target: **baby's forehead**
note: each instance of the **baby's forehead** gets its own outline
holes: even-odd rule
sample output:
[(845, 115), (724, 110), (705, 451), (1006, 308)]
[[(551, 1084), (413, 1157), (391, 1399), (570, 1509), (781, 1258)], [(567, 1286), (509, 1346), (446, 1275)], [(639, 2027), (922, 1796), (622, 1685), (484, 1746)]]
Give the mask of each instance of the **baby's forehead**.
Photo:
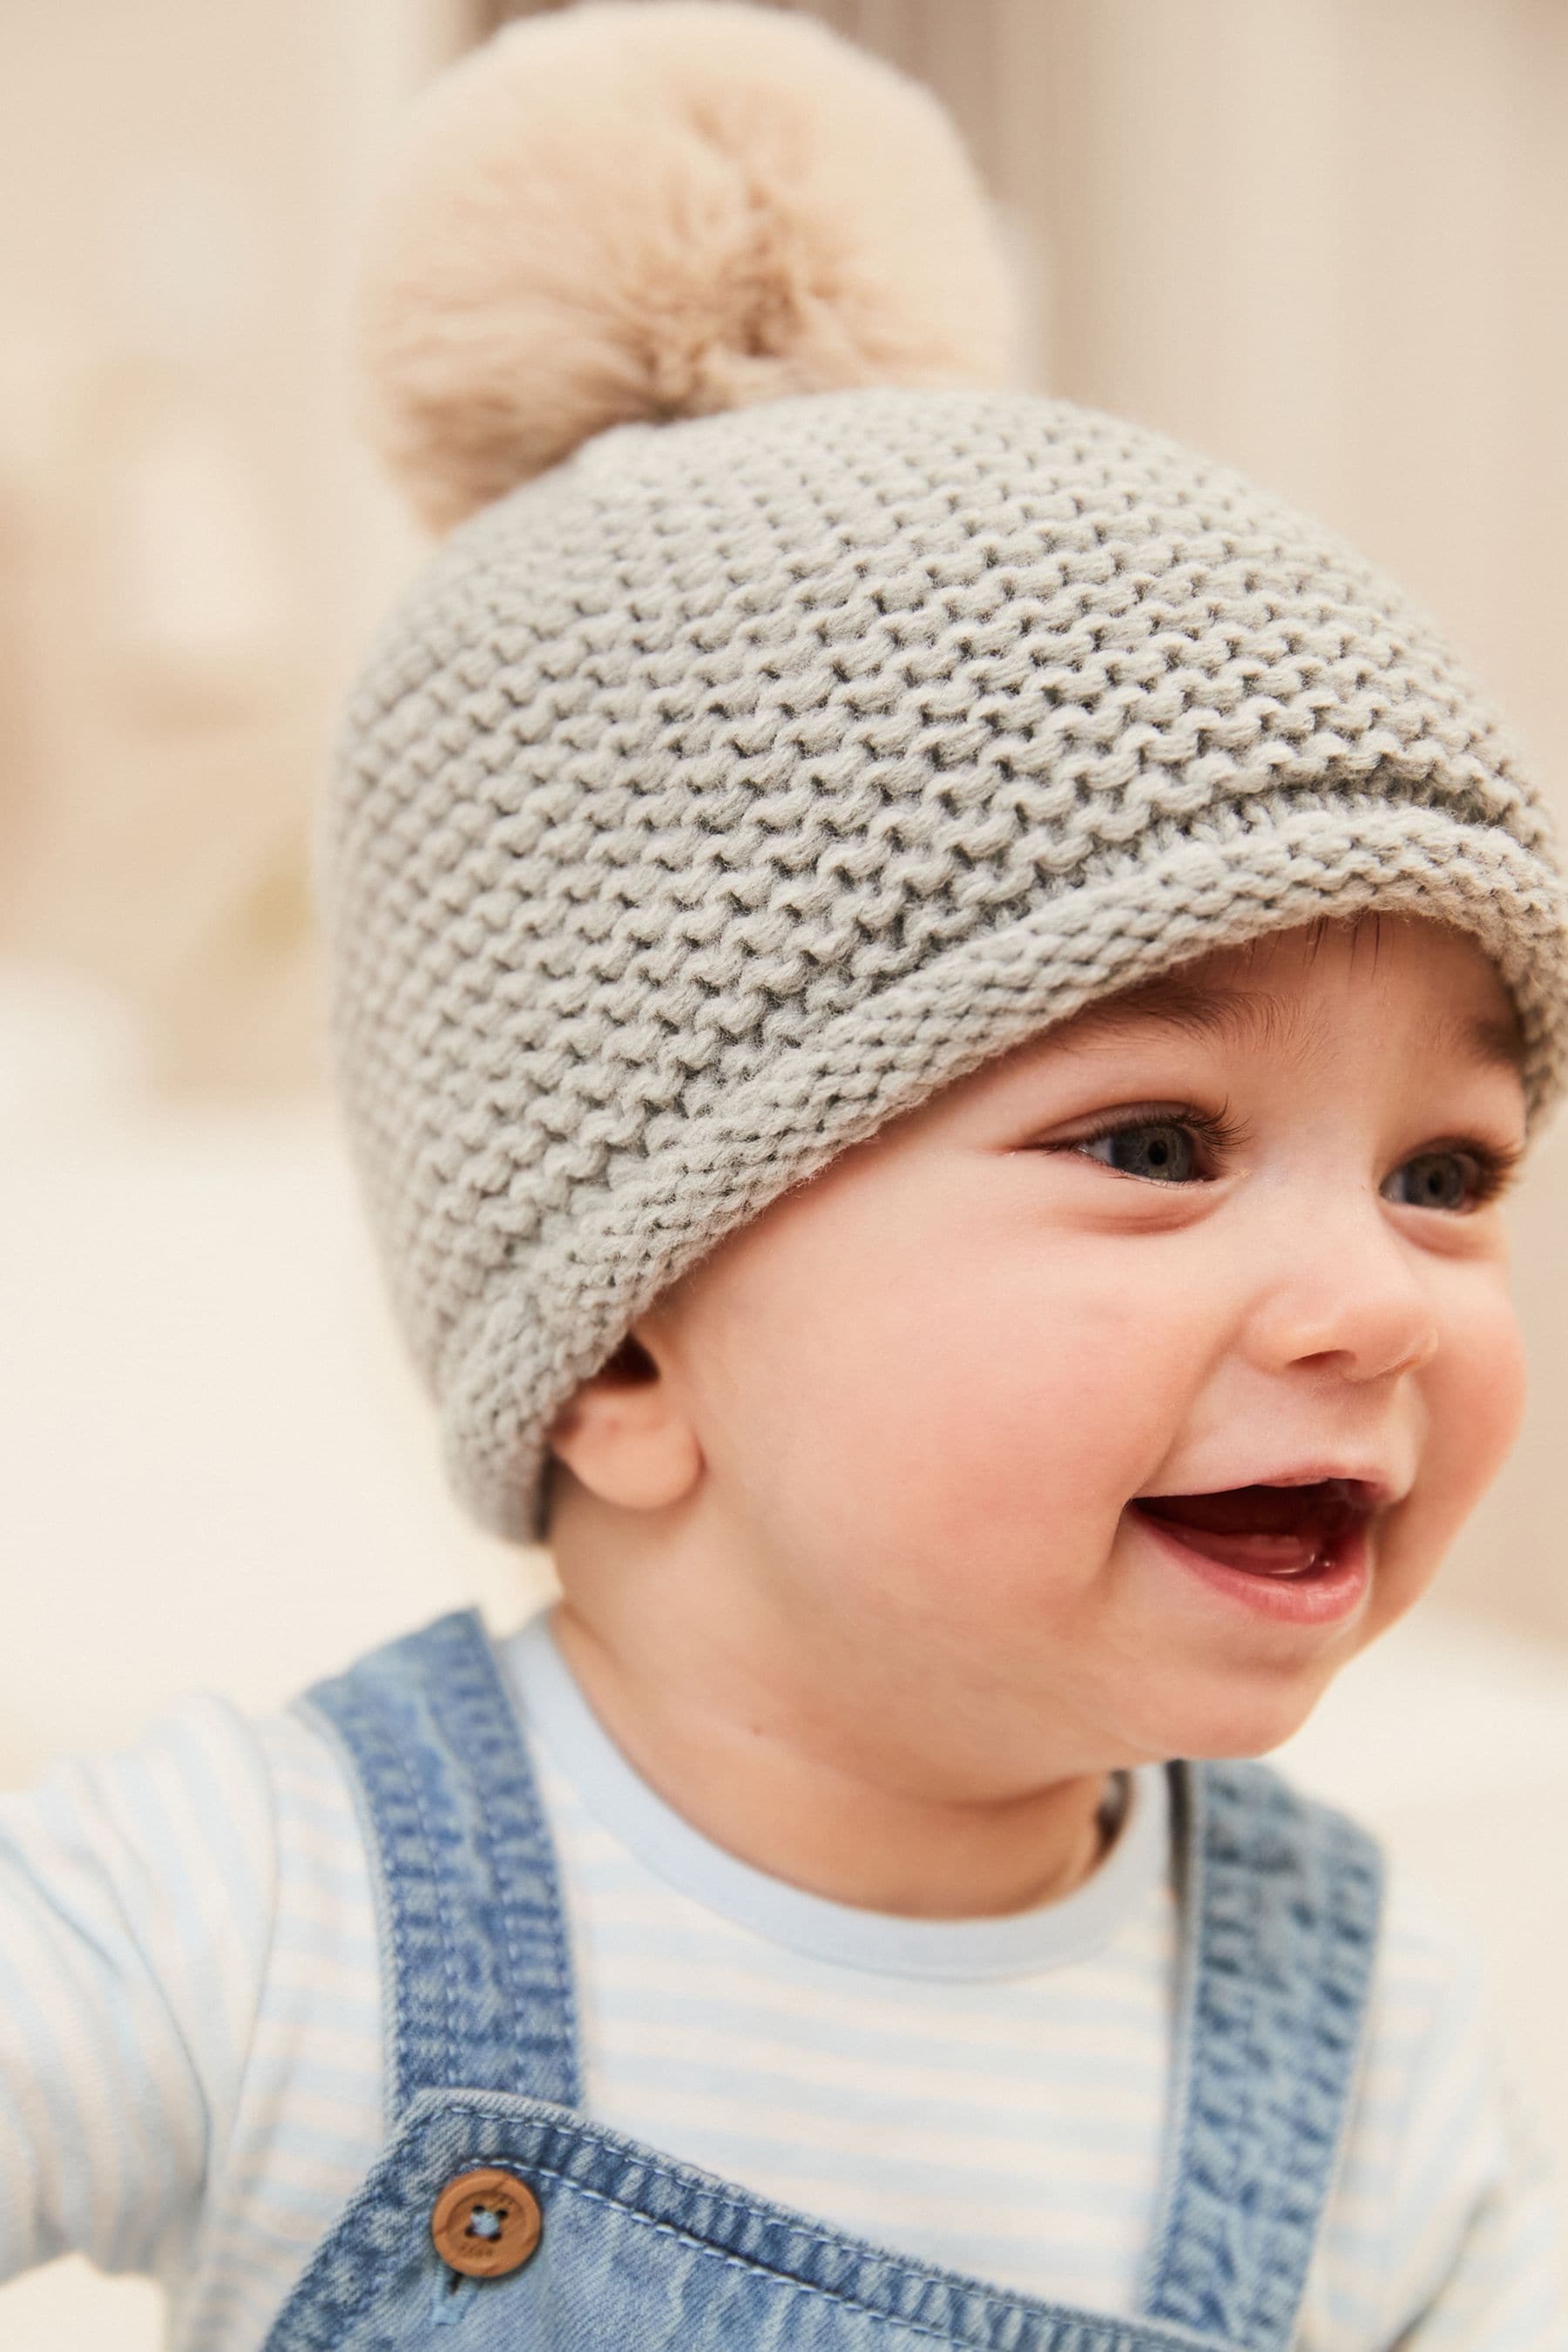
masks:
[(1291, 938), (1283, 955), (1249, 956), (1242, 950), (1223, 950), (1185, 966), (1162, 971), (1081, 1007), (1042, 1036), (1038, 1045), (1068, 1052), (1122, 1035), (1155, 1030), (1237, 1048), (1285, 1055), (1301, 1051), (1332, 1033), (1332, 1016), (1353, 989), (1376, 991), (1380, 1012), (1397, 1011), (1416, 1024), (1428, 1048), (1521, 1076), (1528, 1052), (1518, 1012), (1496, 971), (1475, 943), (1452, 935), (1434, 948), (1422, 939), (1394, 971), (1385, 961), (1380, 975), (1365, 958), (1358, 968), (1338, 951), (1326, 960), (1297, 953)]

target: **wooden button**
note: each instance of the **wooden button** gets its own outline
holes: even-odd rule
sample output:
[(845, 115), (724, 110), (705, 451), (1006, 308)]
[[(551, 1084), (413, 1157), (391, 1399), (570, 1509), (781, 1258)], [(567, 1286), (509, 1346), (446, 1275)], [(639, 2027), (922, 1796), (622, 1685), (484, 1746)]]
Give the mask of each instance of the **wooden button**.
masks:
[(433, 2241), (443, 2260), (454, 2270), (468, 2277), (493, 2278), (520, 2269), (534, 2253), (542, 2236), (542, 2218), (538, 2200), (527, 2184), (510, 2171), (482, 2167), (456, 2176), (442, 2191), (433, 2210), (431, 2226)]

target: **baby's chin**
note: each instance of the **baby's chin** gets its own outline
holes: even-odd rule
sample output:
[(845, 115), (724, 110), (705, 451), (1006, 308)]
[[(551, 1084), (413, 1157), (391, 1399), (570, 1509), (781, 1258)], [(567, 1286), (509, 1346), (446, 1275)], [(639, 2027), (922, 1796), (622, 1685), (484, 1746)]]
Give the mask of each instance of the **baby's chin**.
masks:
[(1306, 1688), (1300, 1675), (1278, 1688), (1233, 1678), (1207, 1692), (1192, 1694), (1184, 1706), (1163, 1710), (1149, 1726), (1152, 1748), (1164, 1758), (1238, 1759), (1263, 1757), (1289, 1740), (1309, 1719), (1332, 1676), (1331, 1670), (1321, 1670), (1311, 1686)]
[(1262, 1757), (1289, 1740), (1308, 1721), (1347, 1658), (1324, 1656), (1290, 1660), (1176, 1654), (1167, 1647), (1158, 1660), (1152, 1650), (1146, 1674), (1126, 1673), (1113, 1698), (1114, 1720), (1106, 1727), (1116, 1742), (1150, 1760)]
[(1105, 1644), (1100, 1685), (1108, 1744), (1154, 1761), (1180, 1758), (1243, 1758), (1265, 1755), (1300, 1731), (1342, 1668), (1373, 1635), (1373, 1576), (1350, 1563), (1342, 1592), (1321, 1594), (1297, 1616), (1279, 1609), (1278, 1592), (1238, 1590), (1238, 1578), (1188, 1566), (1142, 1526), (1120, 1530), (1108, 1568), (1108, 1615), (1100, 1627)]

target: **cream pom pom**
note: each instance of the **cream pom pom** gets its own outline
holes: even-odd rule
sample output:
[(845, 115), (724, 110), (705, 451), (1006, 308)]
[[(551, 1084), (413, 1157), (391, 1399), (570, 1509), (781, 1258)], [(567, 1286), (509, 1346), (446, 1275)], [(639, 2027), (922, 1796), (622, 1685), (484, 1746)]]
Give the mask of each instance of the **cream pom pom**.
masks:
[(366, 239), (360, 318), (368, 436), (422, 520), (437, 531), (561, 460), (588, 437), (617, 423), (707, 414), (802, 393), (877, 383), (993, 386), (1006, 381), (1016, 330), (1015, 297), (988, 202), (951, 118), (925, 88), (807, 16), (727, 0), (587, 0), (587, 5), (515, 23), (442, 74), (416, 104), (407, 147)]

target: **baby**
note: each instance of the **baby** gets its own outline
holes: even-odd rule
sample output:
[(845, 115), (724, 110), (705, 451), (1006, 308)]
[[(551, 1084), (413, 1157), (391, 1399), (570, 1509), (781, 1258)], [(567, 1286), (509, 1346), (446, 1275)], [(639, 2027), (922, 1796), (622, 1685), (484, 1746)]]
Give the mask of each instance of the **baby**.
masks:
[(369, 1657), (269, 1723), (196, 1700), (125, 1756), (80, 1763), (0, 1808), (0, 2275), (72, 2247), (166, 2280), (179, 2352), (380, 2352), (465, 2341), (492, 2352), (1564, 2352), (1554, 2187), (1494, 2043), (1474, 1951), (1355, 1826), (1258, 1759), (1299, 1727), (1337, 1671), (1417, 1601), (1517, 1435), (1525, 1381), (1500, 1202), (1568, 1071), (1568, 919), (1552, 827), (1492, 715), (1424, 615), (1342, 542), (1231, 473), (1133, 425), (1006, 385), (1010, 298), (973, 171), (931, 97), (802, 16), (695, 0), (605, 3), (515, 26), (432, 88), (368, 249), (364, 330), (379, 444), (443, 544), (381, 632), (348, 707), (319, 842), (334, 1072), (400, 1321), (438, 1408), (454, 1488), (489, 1528), (551, 1547), (563, 1598), (506, 1640), (459, 1613)]

